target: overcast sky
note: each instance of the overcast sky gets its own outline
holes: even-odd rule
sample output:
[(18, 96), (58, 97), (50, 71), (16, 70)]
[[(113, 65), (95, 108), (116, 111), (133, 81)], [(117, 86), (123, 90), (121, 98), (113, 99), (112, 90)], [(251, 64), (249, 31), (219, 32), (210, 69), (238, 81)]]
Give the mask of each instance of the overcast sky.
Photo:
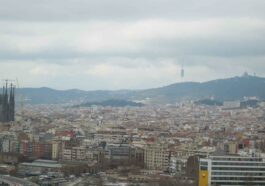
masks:
[(24, 87), (40, 87), (44, 86), (59, 89), (69, 89), (76, 88), (88, 90), (103, 89), (139, 89), (163, 86), (171, 83), (180, 82), (180, 72), (182, 63), (185, 70), (185, 81), (206, 81), (214, 79), (230, 77), (242, 74), (246, 71), (251, 74), (255, 73), (259, 76), (265, 76), (265, 0), (0, 0), (0, 78), (19, 79), (20, 85)]

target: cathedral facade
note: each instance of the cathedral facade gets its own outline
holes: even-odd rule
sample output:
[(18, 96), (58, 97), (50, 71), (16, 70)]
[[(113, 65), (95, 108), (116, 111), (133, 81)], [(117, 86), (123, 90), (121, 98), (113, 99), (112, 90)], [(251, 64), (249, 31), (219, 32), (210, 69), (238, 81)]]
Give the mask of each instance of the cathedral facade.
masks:
[(3, 91), (1, 95), (0, 93), (0, 122), (6, 123), (4, 122), (10, 122), (15, 120), (15, 88), (11, 85), (9, 89), (7, 85), (4, 88), (3, 86)]

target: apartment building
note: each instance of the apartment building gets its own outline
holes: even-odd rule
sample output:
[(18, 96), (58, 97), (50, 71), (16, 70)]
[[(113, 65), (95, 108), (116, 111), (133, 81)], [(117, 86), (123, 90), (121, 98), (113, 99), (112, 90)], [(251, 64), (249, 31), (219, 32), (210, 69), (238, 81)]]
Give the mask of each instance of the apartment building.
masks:
[(170, 158), (170, 153), (168, 149), (167, 145), (156, 143), (154, 144), (149, 144), (145, 146), (144, 151), (144, 160), (145, 168), (149, 169), (150, 170), (158, 170), (167, 171), (169, 170)]

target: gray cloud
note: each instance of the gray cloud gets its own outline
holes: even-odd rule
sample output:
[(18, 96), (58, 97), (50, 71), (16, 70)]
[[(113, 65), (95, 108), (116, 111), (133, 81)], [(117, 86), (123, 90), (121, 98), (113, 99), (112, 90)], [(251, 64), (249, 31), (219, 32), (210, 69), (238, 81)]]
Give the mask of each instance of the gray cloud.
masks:
[[(122, 57), (140, 57), (144, 58), (165, 57), (175, 57), (193, 55), (228, 57), (255, 56), (262, 56), (265, 52), (265, 23), (263, 20), (249, 19), (212, 19), (201, 21), (187, 21), (163, 20), (144, 20), (141, 22), (129, 22), (125, 25), (120, 23), (112, 22), (95, 22), (71, 23), (59, 24), (62, 28), (58, 29), (56, 24), (51, 24), (47, 23), (39, 24), (30, 23), (24, 24), (0, 24), (3, 28), (0, 38), (1, 43), (0, 48), (0, 59), (63, 59), (86, 58), (92, 59), (96, 58), (121, 56)], [(10, 29), (14, 32), (18, 29), (18, 33), (9, 33)], [(67, 30), (66, 34), (63, 29)]]
[(118, 20), (136, 19), (151, 18), (166, 18), (170, 17), (198, 19), (208, 17), (229, 17), (231, 16), (264, 17), (264, 10), (265, 2), (262, 0), (225, 0), (200, 0), (202, 1), (194, 0), (144, 0), (146, 1), (138, 0), (99, 0), (101, 1), (93, 0), (54, 0), (56, 1), (46, 0), (39, 1), (31, 0), (23, 0), (23, 2), (16, 0), (1, 0), (0, 15), (1, 19), (8, 20), (13, 20), (48, 21), (63, 21), (78, 20), (76, 21), (84, 20), (105, 19)]
[[(265, 33), (265, 15), (264, 11), (265, 1), (261, 0), (234, 0), (230, 1), (212, 0), (189, 0), (185, 1), (175, 0), (136, 0), (132, 1), (122, 0), (103, 0), (99, 1), (93, 0), (58, 0), (52, 1), (45, 0), (41, 1), (29, 0), (20, 1), (16, 0), (0, 0), (0, 74), (4, 77), (19, 77), (25, 86), (51, 86), (55, 88), (111, 89), (128, 88), (144, 88), (160, 86), (179, 81), (179, 71), (182, 63), (186, 67), (186, 81), (201, 81), (238, 75), (245, 71), (254, 72), (265, 77)], [(86, 84), (81, 83), (84, 79), (88, 80)], [(70, 83), (64, 84), (65, 80)]]

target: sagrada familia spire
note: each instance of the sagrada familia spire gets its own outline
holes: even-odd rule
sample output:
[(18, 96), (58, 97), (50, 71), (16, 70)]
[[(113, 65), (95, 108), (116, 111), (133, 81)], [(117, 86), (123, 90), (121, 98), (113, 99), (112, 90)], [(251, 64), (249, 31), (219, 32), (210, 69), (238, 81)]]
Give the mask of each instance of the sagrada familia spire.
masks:
[(15, 87), (11, 84), (10, 88), (8, 88), (8, 84), (6, 82), (6, 84), (3, 88), (3, 92), (4, 93), (0, 94), (0, 122), (10, 122), (15, 120)]

